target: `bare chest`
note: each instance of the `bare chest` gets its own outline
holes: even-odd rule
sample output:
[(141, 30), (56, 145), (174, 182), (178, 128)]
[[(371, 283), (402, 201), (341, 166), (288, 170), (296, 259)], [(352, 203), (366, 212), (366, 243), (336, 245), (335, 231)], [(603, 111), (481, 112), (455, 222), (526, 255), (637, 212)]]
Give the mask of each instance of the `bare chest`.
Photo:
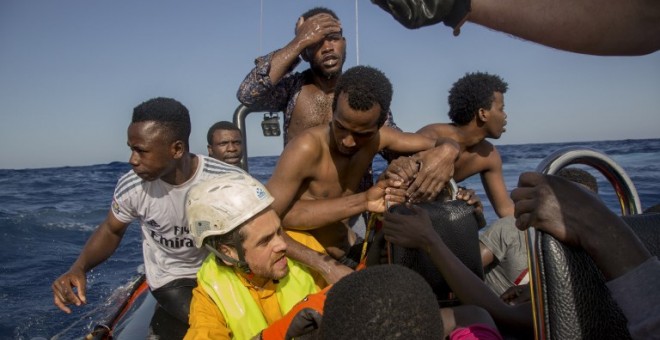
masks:
[(303, 88), (298, 96), (294, 109), (291, 116), (288, 133), (290, 139), (307, 128), (328, 124), (331, 120), (332, 116), (332, 104), (334, 93), (327, 94), (310, 85)]
[(368, 168), (373, 156), (369, 157), (365, 154), (358, 153), (349, 158), (347, 157), (333, 157), (329, 155), (325, 157), (323, 162), (317, 167), (316, 172), (313, 178), (309, 180), (307, 191), (304, 196), (308, 199), (328, 199), (341, 197), (353, 194), (357, 192), (361, 180)]

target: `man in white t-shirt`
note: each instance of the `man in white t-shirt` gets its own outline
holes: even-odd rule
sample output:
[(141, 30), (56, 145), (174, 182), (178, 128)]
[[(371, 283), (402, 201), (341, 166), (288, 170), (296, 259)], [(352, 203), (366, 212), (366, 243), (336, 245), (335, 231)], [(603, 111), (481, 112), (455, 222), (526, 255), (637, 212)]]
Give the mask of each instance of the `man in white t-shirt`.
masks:
[(57, 278), (52, 285), (55, 305), (68, 314), (72, 311), (66, 304), (80, 305), (86, 303), (86, 272), (108, 259), (118, 247), (123, 236), (130, 223), (136, 219), (140, 222), (143, 238), (143, 252), (147, 281), (154, 296), (165, 311), (187, 324), (191, 292), (196, 284), (196, 273), (206, 255), (205, 251), (195, 248), (186, 223), (183, 205), (188, 188), (198, 182), (226, 172), (243, 172), (239, 168), (202, 156), (190, 153), (188, 141), (191, 129), (190, 117), (187, 108), (176, 100), (168, 98), (154, 98), (135, 107), (129, 128), (127, 144), (131, 150), (129, 161), (133, 169), (120, 178), (115, 189), (111, 208), (106, 218), (90, 237), (78, 258), (66, 273)]
[[(190, 117), (187, 108), (176, 100), (168, 98), (154, 98), (135, 107), (131, 123), (128, 128), (128, 145), (131, 150), (129, 162), (134, 168), (118, 180), (115, 190), (111, 208), (106, 218), (90, 237), (78, 258), (66, 273), (57, 278), (52, 285), (55, 305), (68, 314), (72, 312), (68, 304), (79, 306), (86, 303), (86, 273), (110, 257), (117, 248), (127, 228), (132, 221), (139, 220), (143, 236), (143, 253), (147, 279), (152, 293), (162, 308), (168, 313), (187, 324), (192, 290), (196, 285), (196, 274), (207, 252), (194, 246), (184, 213), (185, 194), (193, 184), (228, 172), (244, 172), (240, 168), (203, 156), (190, 153), (188, 141), (191, 129)], [(301, 244), (291, 244), (289, 255), (321, 273), (328, 282), (334, 282), (349, 271), (335, 261), (310, 250)]]

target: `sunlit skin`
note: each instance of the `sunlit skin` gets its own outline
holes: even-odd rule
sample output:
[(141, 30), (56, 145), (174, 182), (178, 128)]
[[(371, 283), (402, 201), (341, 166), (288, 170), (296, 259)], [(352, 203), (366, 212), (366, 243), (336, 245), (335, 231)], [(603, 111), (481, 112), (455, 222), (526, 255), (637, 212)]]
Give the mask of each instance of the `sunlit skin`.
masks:
[[(131, 151), (129, 162), (138, 176), (147, 181), (162, 180), (167, 183), (174, 185), (182, 184), (191, 178), (198, 166), (198, 160), (196, 156), (188, 152), (186, 144), (180, 140), (173, 140), (167, 134), (165, 128), (153, 121), (130, 123), (127, 132), (127, 144)], [(72, 312), (68, 305), (72, 304), (78, 306), (87, 303), (86, 294), (87, 286), (86, 273), (97, 265), (108, 259), (118, 247), (126, 230), (130, 224), (119, 221), (112, 211), (109, 211), (106, 218), (97, 228), (87, 241), (80, 255), (68, 271), (56, 279), (52, 285), (54, 297), (54, 303), (58, 308), (66, 313)]]
[(485, 121), (488, 127), (487, 130), (489, 133), (487, 137), (497, 139), (499, 139), (506, 130), (505, 126), (507, 125), (507, 115), (504, 111), (504, 100), (502, 92), (494, 92), (493, 96), (494, 100), (493, 101), (490, 109), (481, 109), (486, 112), (482, 113), (480, 109), (479, 115), (480, 114), (488, 115), (488, 119)]
[(242, 157), (242, 137), (240, 131), (236, 130), (230, 130), (216, 129), (212, 135), (212, 144), (207, 146), (209, 156), (229, 164), (238, 166)]
[(300, 18), (296, 26), (296, 35), (292, 41), (274, 54), (269, 75), (274, 85), (288, 72), (294, 60), (298, 60), (298, 55), (309, 63), (309, 71), (296, 100), (288, 127), (287, 136), (287, 142), (308, 128), (328, 124), (332, 118), (332, 105), (335, 85), (339, 75), (341, 74), (346, 54), (346, 42), (342, 34), (341, 22), (326, 13), (320, 13), (304, 20)]
[(502, 169), (502, 159), (497, 149), (487, 138), (499, 139), (506, 130), (507, 116), (504, 110), (504, 95), (500, 92), (493, 92), (493, 100), (490, 108), (480, 108), (473, 119), (468, 123), (464, 125), (442, 123), (428, 124), (416, 132), (431, 138), (449, 138), (457, 142), (461, 149), (459, 158), (455, 163), (454, 180), (459, 183), (476, 174), (480, 175), (483, 186), (491, 204), (499, 217), (509, 216), (513, 214), (513, 203), (510, 198), (504, 179)]
[[(258, 286), (262, 286), (271, 280), (280, 280), (288, 274), (288, 270), (286, 254), (287, 245), (283, 237), (284, 233), (279, 218), (273, 209), (269, 207), (257, 215), (246, 222), (242, 227), (241, 231), (246, 236), (243, 244), (245, 259), (252, 273), (249, 277), (249, 281)], [(220, 245), (219, 250), (225, 254), (235, 259), (239, 259), (235, 248), (227, 245)]]
[(365, 145), (369, 144), (372, 139), (378, 134), (379, 128), (377, 121), (381, 111), (380, 105), (376, 104), (371, 108), (365, 111), (359, 111), (351, 108), (348, 103), (345, 93), (342, 93), (337, 103), (337, 108), (333, 119), (330, 125), (330, 133), (334, 141), (330, 146), (338, 152), (346, 156), (350, 156), (354, 154), (358, 151)]
[(346, 45), (345, 38), (339, 33), (334, 33), (328, 35), (321, 41), (305, 49), (304, 52), (305, 59), (309, 61), (310, 67), (315, 73), (318, 76), (330, 79), (339, 76), (341, 73), (346, 54)]
[(383, 212), (388, 204), (403, 203), (406, 199), (406, 189), (401, 187), (402, 181), (384, 177), (366, 192), (358, 192), (360, 180), (379, 150), (386, 148), (403, 153), (428, 152), (429, 158), (419, 158), (436, 170), (444, 165), (453, 165), (447, 158), (453, 159), (458, 151), (449, 145), (454, 153), (446, 152), (445, 146), (434, 148), (436, 141), (417, 134), (400, 132), (386, 126), (378, 128), (379, 117), (382, 113), (380, 105), (375, 103), (368, 109), (362, 111), (350, 107), (347, 94), (343, 91), (338, 96), (332, 123), (328, 126), (319, 126), (308, 129), (287, 144), (266, 186), (274, 197), (273, 207), (282, 217), (284, 228), (307, 231), (318, 240), (333, 257), (339, 258), (350, 246), (349, 235), (352, 231), (347, 225), (347, 218), (366, 211), (378, 213)]
[(152, 121), (142, 122), (132, 123), (128, 129), (128, 138), (127, 145), (131, 150), (131, 154), (129, 160), (134, 172), (141, 178), (147, 181), (153, 181), (161, 178), (172, 185), (176, 166), (176, 158), (181, 157), (178, 142), (172, 142), (171, 139), (157, 123)]

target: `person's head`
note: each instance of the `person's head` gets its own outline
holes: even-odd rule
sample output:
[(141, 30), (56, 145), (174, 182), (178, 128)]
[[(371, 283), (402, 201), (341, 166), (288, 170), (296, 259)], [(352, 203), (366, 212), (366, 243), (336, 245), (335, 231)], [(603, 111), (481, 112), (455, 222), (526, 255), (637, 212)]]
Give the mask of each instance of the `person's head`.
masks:
[(399, 265), (377, 265), (350, 274), (339, 281), (328, 291), (323, 312), (323, 319), (319, 332), (319, 339), (378, 339), (443, 339), (443, 325), (437, 300), (430, 286), (418, 273)]
[(644, 210), (643, 213), (660, 213), (660, 204), (656, 204)]
[(564, 178), (581, 185), (593, 192), (598, 194), (598, 186), (596, 178), (586, 171), (579, 168), (571, 167), (567, 167), (559, 170), (556, 175)]
[(221, 121), (212, 125), (209, 129), (207, 135), (207, 147), (209, 156), (232, 165), (240, 166), (240, 164), (242, 157), (242, 137), (240, 129), (233, 122)]
[(509, 85), (498, 76), (480, 72), (475, 73), (469, 73), (455, 82), (449, 92), (448, 100), (449, 108), (448, 116), (454, 124), (461, 126), (466, 125), (475, 120), (479, 126), (484, 127), (486, 131), (486, 135), (491, 138), (499, 138), (505, 130), (506, 120), (506, 114), (504, 111), (504, 101), (503, 96)]
[[(310, 64), (310, 69), (319, 76), (330, 79), (339, 76), (342, 71), (343, 64), (346, 58), (346, 43), (344, 38), (342, 32), (327, 35), (324, 40), (314, 45), (307, 48), (301, 53), (301, 57)], [(326, 15), (338, 20), (340, 20), (333, 11), (324, 7), (315, 7), (302, 14), (301, 18), (306, 21), (313, 17), (318, 16)], [(295, 34), (297, 34), (299, 29), (299, 20), (295, 28)]]
[(271, 206), (273, 198), (261, 183), (246, 173), (227, 173), (194, 185), (187, 194), (185, 206), (188, 226), (197, 248), (204, 246), (215, 254), (218, 265), (236, 266), (245, 272), (254, 274), (255, 280), (278, 280), (288, 274), (286, 252), (287, 246), (283, 238), (283, 232), (279, 218)]
[(132, 152), (129, 161), (135, 173), (144, 180), (153, 181), (171, 173), (175, 168), (178, 161), (188, 154), (189, 148), (188, 142), (191, 129), (190, 117), (187, 108), (175, 99), (158, 97), (144, 102), (134, 108), (131, 123), (128, 128), (128, 139), (127, 143)]
[(353, 154), (377, 135), (379, 129), (383, 126), (390, 108), (393, 91), (390, 81), (382, 72), (375, 68), (366, 66), (355, 66), (343, 73), (336, 84), (332, 107), (333, 111), (333, 117), (331, 123), (331, 134), (339, 152), (348, 155)]

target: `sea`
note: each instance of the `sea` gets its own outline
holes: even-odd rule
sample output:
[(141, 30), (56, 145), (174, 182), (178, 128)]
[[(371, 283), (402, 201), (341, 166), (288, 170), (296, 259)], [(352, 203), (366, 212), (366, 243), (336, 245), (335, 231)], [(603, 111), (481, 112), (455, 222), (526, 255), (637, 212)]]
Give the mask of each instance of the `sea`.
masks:
[[(90, 235), (108, 212), (114, 187), (119, 177), (131, 168), (126, 162), (113, 162), (108, 164), (84, 166), (13, 170), (0, 170), (0, 232), (2, 236), (0, 244), (0, 339), (51, 339), (82, 338), (98, 319), (110, 296), (136, 274), (142, 262), (139, 226), (135, 223), (129, 227), (120, 246), (110, 259), (88, 273), (87, 305), (74, 309), (73, 314), (65, 314), (54, 306), (51, 283), (73, 263)], [(645, 139), (564, 143), (497, 145), (502, 158), (505, 181), (509, 190), (515, 188), (521, 172), (534, 170), (546, 156), (560, 149), (570, 147), (586, 147), (602, 152), (619, 164), (634, 183), (644, 209), (660, 202), (660, 139)], [(267, 157), (251, 157), (248, 162), (250, 173), (263, 182), (267, 181), (277, 161), (277, 156)], [(578, 166), (591, 172), (597, 178), (602, 199), (612, 210), (619, 211), (618, 200), (611, 186), (601, 173), (585, 166)], [(477, 192), (483, 201), (487, 221), (492, 222), (497, 218), (486, 197), (478, 176), (474, 176), (461, 183)], [(378, 156), (374, 162), (375, 173), (382, 171), (387, 164)]]

